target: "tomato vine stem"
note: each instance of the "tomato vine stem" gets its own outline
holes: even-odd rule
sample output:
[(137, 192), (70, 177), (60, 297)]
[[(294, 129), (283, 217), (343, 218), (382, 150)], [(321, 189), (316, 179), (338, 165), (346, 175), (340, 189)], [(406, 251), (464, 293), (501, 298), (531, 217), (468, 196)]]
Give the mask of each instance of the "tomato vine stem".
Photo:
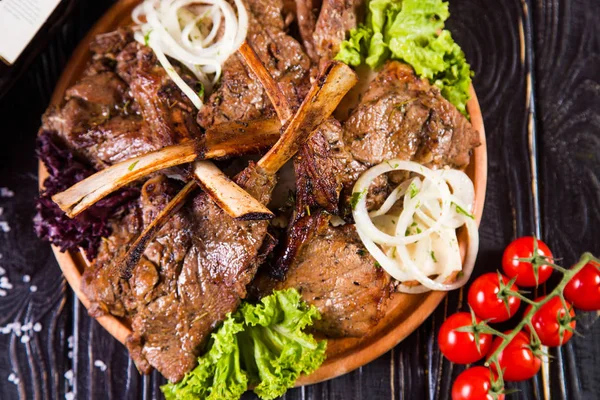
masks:
[[(503, 338), (502, 342), (486, 360), (485, 366), (489, 367), (491, 363), (498, 364), (498, 356), (526, 325), (531, 325), (532, 318), (540, 308), (554, 298), (558, 296), (562, 298), (564, 289), (568, 283), (584, 266), (590, 262), (600, 263), (600, 259), (596, 258), (590, 253), (584, 253), (576, 264), (571, 269), (566, 269), (553, 263), (549, 264), (552, 268), (563, 274), (563, 277), (558, 285), (547, 295), (539, 301), (533, 301), (519, 293), (512, 291), (508, 291), (510, 295), (517, 297), (531, 305), (531, 309), (526, 314), (515, 328), (506, 335), (497, 335)], [(531, 331), (535, 331), (533, 328)]]

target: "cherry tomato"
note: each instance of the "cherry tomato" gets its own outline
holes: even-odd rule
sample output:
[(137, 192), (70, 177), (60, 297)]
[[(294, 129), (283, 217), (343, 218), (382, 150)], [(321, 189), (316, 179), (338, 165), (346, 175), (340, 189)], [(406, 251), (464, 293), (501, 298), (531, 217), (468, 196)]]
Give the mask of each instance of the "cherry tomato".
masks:
[[(472, 317), (470, 313), (464, 312), (460, 312), (454, 314), (447, 318), (440, 328), (438, 340), (438, 344), (441, 351), (450, 361), (459, 364), (466, 364), (475, 362), (483, 358), (487, 353), (492, 343), (492, 334), (479, 333), (479, 351), (476, 344), (476, 336), (474, 332), (465, 332), (455, 331), (459, 328), (472, 325)], [(477, 323), (482, 321), (479, 319), (475, 319)]]
[[(452, 400), (493, 400), (494, 389), (491, 382), (492, 378), (492, 371), (489, 369), (481, 366), (477, 366), (468, 369), (461, 373), (454, 382), (452, 389)], [(494, 399), (501, 400), (505, 398), (504, 394), (498, 394)]]
[[(572, 337), (573, 333), (565, 328), (570, 325), (571, 329), (575, 329), (576, 323), (573, 319), (576, 315), (570, 303), (566, 302), (566, 311), (559, 297), (554, 297), (543, 305), (532, 317), (532, 324), (542, 344), (546, 346), (556, 347), (566, 343)], [(545, 296), (541, 296), (534, 301), (538, 302), (545, 298)], [(528, 306), (525, 312), (526, 314), (530, 311), (532, 306)], [(561, 341), (561, 330), (563, 336)], [(570, 316), (566, 316), (568, 311)], [(527, 325), (526, 329), (530, 329)]]
[[(508, 307), (502, 297), (499, 296), (500, 290), (499, 277), (501, 277), (503, 284), (506, 285), (510, 282), (508, 278), (497, 273), (486, 273), (476, 279), (471, 285), (468, 292), (468, 303), (478, 317), (485, 320), (493, 320), (490, 322), (502, 322), (507, 320), (516, 313), (520, 306), (521, 300), (514, 296), (505, 296)], [(520, 289), (514, 283), (509, 289), (516, 292)]]
[[(530, 346), (530, 340), (527, 334), (521, 331), (513, 339), (498, 355), (498, 360), (500, 367), (504, 372), (503, 375), (504, 381), (517, 381), (528, 380), (537, 374), (541, 367), (541, 360), (533, 352)], [(504, 340), (500, 337), (496, 337), (491, 348), (489, 355), (491, 356)], [(492, 370), (497, 373), (495, 363), (491, 363)]]
[(569, 282), (565, 288), (564, 295), (576, 308), (586, 311), (593, 311), (600, 310), (600, 266), (590, 262), (583, 267)]
[[(516, 282), (519, 286), (528, 287), (536, 286), (548, 280), (553, 271), (551, 266), (544, 264), (540, 264), (538, 271), (538, 278), (536, 283), (533, 265), (529, 262), (519, 261), (519, 259), (534, 257), (534, 238), (529, 236), (516, 239), (508, 245), (504, 252), (502, 260), (502, 265), (504, 273), (510, 278), (517, 277)], [(552, 253), (546, 244), (540, 240), (536, 240), (538, 248), (536, 257), (548, 257), (552, 263)], [(540, 262), (544, 261), (540, 258)]]

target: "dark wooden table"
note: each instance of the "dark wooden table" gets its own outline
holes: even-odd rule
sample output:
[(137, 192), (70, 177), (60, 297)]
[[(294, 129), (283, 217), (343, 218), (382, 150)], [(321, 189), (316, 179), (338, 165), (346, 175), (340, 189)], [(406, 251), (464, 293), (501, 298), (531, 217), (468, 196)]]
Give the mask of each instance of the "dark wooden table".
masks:
[[(475, 69), (474, 85), (479, 96), (487, 133), (489, 163), (487, 197), (481, 229), (481, 246), (475, 275), (498, 268), (503, 248), (513, 237), (537, 232), (568, 266), (586, 249), (600, 255), (600, 3), (596, 0), (552, 0), (535, 2), (514, 0), (451, 0), (450, 28)], [(31, 221), (37, 189), (37, 162), (34, 155), (35, 135), (55, 84), (74, 47), (99, 16), (115, 1), (107, 0), (73, 1), (61, 26), (48, 33), (48, 46), (33, 62), (0, 103), (0, 189), (0, 210), (0, 399), (139, 399), (160, 398), (159, 386), (163, 381), (157, 373), (143, 378), (137, 372), (124, 347), (114, 340), (89, 316), (64, 281), (48, 245), (35, 238)], [(463, 291), (452, 292), (434, 313), (417, 331), (380, 359), (333, 381), (289, 391), (285, 399), (448, 399), (452, 381), (464, 368), (452, 365), (441, 356), (436, 345), (437, 330), (446, 315), (465, 307)], [(576, 337), (560, 350), (551, 352), (553, 360), (536, 379), (511, 386), (521, 391), (509, 398), (600, 399), (600, 323), (594, 324), (596, 314), (587, 314), (577, 324), (582, 337)], [(14, 322), (31, 329), (17, 337)]]

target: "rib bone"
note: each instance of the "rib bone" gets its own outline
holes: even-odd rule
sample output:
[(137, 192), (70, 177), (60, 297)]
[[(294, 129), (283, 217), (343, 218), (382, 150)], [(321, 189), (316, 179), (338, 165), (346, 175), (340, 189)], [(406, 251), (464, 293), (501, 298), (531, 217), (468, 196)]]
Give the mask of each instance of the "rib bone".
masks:
[(76, 216), (109, 194), (130, 183), (157, 171), (177, 165), (191, 162), (196, 159), (196, 150), (193, 141), (187, 141), (181, 144), (166, 147), (158, 151), (153, 152), (121, 162), (98, 172), (74, 185), (65, 191), (52, 196), (52, 200), (71, 218)]
[[(197, 146), (190, 140), (180, 144), (171, 146), (128, 160), (119, 163), (100, 171), (76, 184), (64, 191), (53, 196), (52, 199), (71, 219), (109, 194), (126, 185), (157, 171), (174, 166), (194, 161), (197, 157)], [(260, 120), (247, 123), (234, 122), (217, 125), (206, 132), (205, 149), (202, 159), (220, 158), (252, 152), (269, 147), (279, 138), (280, 123), (276, 119)]]
[(193, 174), (198, 184), (203, 190), (209, 194), (215, 203), (232, 217), (241, 220), (260, 220), (273, 218), (274, 214), (266, 207), (240, 187), (211, 162), (203, 161), (196, 161), (194, 164)]
[(160, 229), (184, 204), (189, 194), (193, 192), (197, 188), (195, 181), (189, 181), (178, 193), (161, 211), (143, 231), (131, 246), (121, 261), (115, 265), (122, 267), (120, 274), (126, 279), (131, 278), (131, 272), (144, 252), (148, 244), (153, 240)]
[(265, 67), (252, 47), (245, 40), (238, 50), (251, 70), (257, 77), (261, 83), (267, 95), (271, 101), (282, 124), (284, 124), (292, 117), (292, 110), (286, 96), (284, 94), (280, 89), (277, 83)]
[(281, 168), (298, 150), (310, 137), (312, 132), (331, 115), (344, 96), (357, 82), (356, 74), (350, 67), (343, 63), (335, 61), (328, 64), (321, 75), (313, 85), (297, 112), (292, 118), (280, 139), (257, 164), (266, 171), (273, 174)]

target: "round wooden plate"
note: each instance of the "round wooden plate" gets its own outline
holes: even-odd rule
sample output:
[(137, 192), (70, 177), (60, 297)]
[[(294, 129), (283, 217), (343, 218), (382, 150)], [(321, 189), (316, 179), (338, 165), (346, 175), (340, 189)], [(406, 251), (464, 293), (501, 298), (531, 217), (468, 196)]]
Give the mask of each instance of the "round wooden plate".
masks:
[[(368, 336), (359, 338), (328, 339), (327, 358), (323, 365), (311, 375), (301, 377), (296, 385), (312, 384), (339, 376), (368, 363), (391, 349), (416, 329), (433, 311), (445, 296), (446, 292), (431, 292), (426, 294), (416, 295), (394, 294), (390, 302), (385, 316)], [(87, 46), (95, 35), (108, 32), (131, 22), (130, 15), (133, 8), (140, 0), (122, 0), (113, 6), (96, 24), (82, 41), (74, 52), (55, 89), (51, 103), (58, 106), (62, 103), (65, 91), (78, 80), (91, 55)], [(481, 146), (475, 149), (471, 162), (466, 171), (475, 184), (475, 201), (474, 214), (478, 224), (481, 219), (485, 196), (487, 176), (487, 155), (484, 129), (481, 112), (475, 93), (471, 86), (471, 99), (467, 105), (473, 127), (480, 133)], [(89, 300), (82, 294), (80, 286), (82, 273), (88, 264), (80, 253), (70, 252), (62, 253), (53, 245), (53, 251), (66, 279), (84, 306), (89, 308)], [(97, 321), (120, 342), (124, 343), (131, 331), (124, 321), (112, 316), (97, 317)], [(467, 235), (461, 230), (459, 240), (463, 257), (467, 246)], [(42, 163), (38, 168), (40, 187), (48, 175)]]

